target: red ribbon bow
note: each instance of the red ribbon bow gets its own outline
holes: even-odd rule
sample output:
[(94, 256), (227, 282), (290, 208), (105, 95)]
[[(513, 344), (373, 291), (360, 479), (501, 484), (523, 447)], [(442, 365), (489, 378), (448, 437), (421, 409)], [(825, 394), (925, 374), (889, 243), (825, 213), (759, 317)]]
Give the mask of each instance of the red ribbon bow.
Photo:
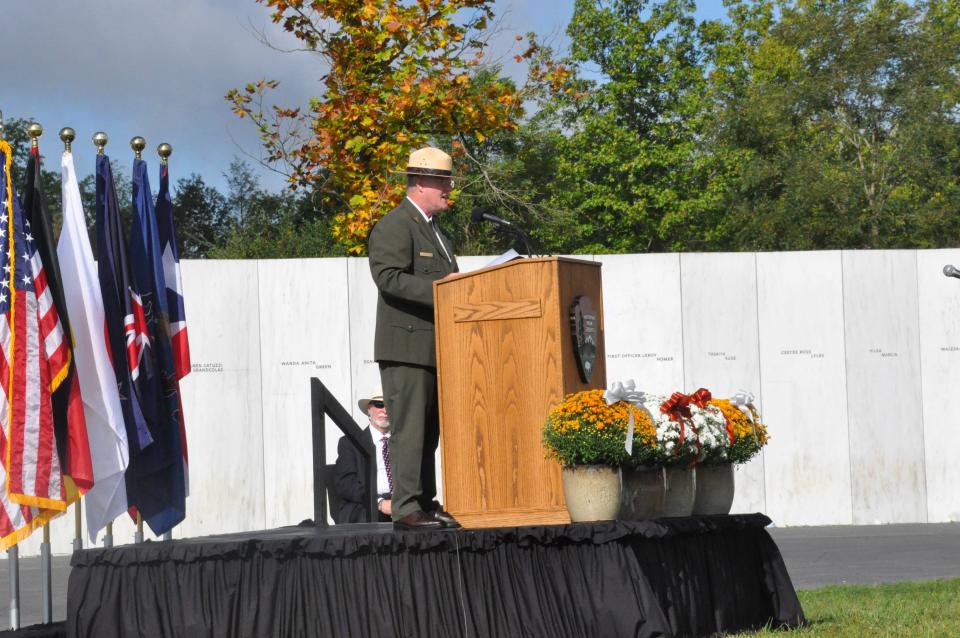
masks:
[(685, 439), (685, 419), (692, 419), (692, 414), (689, 405), (690, 401), (690, 397), (682, 393), (674, 392), (671, 397), (660, 406), (661, 412), (668, 415), (671, 420), (678, 422), (680, 431), (679, 434), (678, 449)]
[(690, 427), (696, 439), (697, 453), (692, 463), (696, 466), (701, 448), (698, 432), (692, 421), (691, 403), (703, 410), (712, 397), (711, 393), (703, 387), (691, 395), (686, 395), (679, 392), (673, 393), (670, 398), (660, 406), (661, 412), (668, 415), (670, 419), (677, 422), (680, 430), (677, 448), (677, 453), (685, 440), (685, 420), (690, 420)]
[(702, 409), (706, 408), (708, 402), (712, 399), (712, 395), (710, 391), (704, 388), (700, 388), (689, 397), (690, 402), (697, 406), (698, 408)]

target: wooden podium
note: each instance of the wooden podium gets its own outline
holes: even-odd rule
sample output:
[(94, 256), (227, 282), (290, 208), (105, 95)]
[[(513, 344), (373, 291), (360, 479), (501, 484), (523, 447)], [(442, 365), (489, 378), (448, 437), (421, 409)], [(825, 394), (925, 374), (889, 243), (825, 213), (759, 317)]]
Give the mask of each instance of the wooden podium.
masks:
[[(541, 441), (544, 422), (549, 410), (571, 392), (606, 386), (601, 287), (601, 263), (561, 257), (521, 259), (448, 278), (434, 283), (438, 384), (441, 430), (442, 471), (444, 507), (466, 527), (484, 527), (568, 523), (558, 462), (546, 458)], [(585, 297), (594, 304), (596, 323), (596, 355), (589, 383), (582, 380), (575, 353), (576, 344), (570, 318), (571, 308)]]

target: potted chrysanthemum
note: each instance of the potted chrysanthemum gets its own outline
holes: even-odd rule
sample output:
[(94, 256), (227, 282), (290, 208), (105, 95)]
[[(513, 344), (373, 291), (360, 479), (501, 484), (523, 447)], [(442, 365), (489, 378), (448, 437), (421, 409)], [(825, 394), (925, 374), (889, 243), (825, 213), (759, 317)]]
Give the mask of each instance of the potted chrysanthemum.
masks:
[[(767, 428), (762, 422), (753, 402), (753, 395), (740, 391), (729, 399), (711, 399), (707, 408), (722, 414), (723, 429), (720, 434), (710, 441), (710, 453), (703, 458), (697, 468), (697, 486), (693, 514), (725, 514), (730, 512), (734, 496), (734, 465), (745, 463), (756, 455), (768, 440)], [(711, 429), (716, 432), (716, 426)]]
[(620, 501), (620, 481), (619, 468), (628, 458), (625, 443), (629, 418), (629, 410), (633, 410), (635, 419), (639, 417), (640, 411), (635, 407), (623, 402), (608, 405), (604, 399), (604, 389), (582, 391), (569, 395), (552, 409), (546, 420), (543, 433), (543, 443), (548, 455), (560, 462), (567, 508), (573, 521), (610, 520), (616, 518)]

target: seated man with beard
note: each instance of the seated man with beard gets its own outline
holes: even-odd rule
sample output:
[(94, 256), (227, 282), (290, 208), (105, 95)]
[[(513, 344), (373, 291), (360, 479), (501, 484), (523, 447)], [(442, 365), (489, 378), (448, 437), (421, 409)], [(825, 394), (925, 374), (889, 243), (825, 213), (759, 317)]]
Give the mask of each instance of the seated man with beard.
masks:
[[(367, 477), (363, 470), (363, 456), (346, 437), (342, 437), (338, 444), (338, 455), (335, 468), (335, 489), (341, 501), (337, 511), (333, 513), (334, 522), (338, 524), (366, 522), (370, 522), (367, 506), (364, 499)], [(368, 416), (369, 426), (364, 431), (372, 440), (376, 449), (377, 470), (378, 518), (378, 522), (390, 522), (392, 482), (389, 451), (390, 423), (381, 390), (377, 390), (370, 397), (358, 400), (358, 406), (363, 413)]]

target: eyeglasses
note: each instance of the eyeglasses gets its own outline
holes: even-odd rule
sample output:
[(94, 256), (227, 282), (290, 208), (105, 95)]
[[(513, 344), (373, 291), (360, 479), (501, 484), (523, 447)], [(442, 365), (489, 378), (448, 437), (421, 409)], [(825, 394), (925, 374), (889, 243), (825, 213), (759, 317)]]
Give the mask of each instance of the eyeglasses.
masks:
[(380, 409), (384, 409), (385, 405), (383, 401), (375, 400), (373, 400), (368, 402), (368, 406)]
[(422, 178), (423, 179), (428, 180), (434, 184), (436, 184), (436, 187), (442, 190), (448, 187), (452, 190), (455, 189), (455, 183), (454, 179), (445, 177), (431, 176), (427, 176)]

